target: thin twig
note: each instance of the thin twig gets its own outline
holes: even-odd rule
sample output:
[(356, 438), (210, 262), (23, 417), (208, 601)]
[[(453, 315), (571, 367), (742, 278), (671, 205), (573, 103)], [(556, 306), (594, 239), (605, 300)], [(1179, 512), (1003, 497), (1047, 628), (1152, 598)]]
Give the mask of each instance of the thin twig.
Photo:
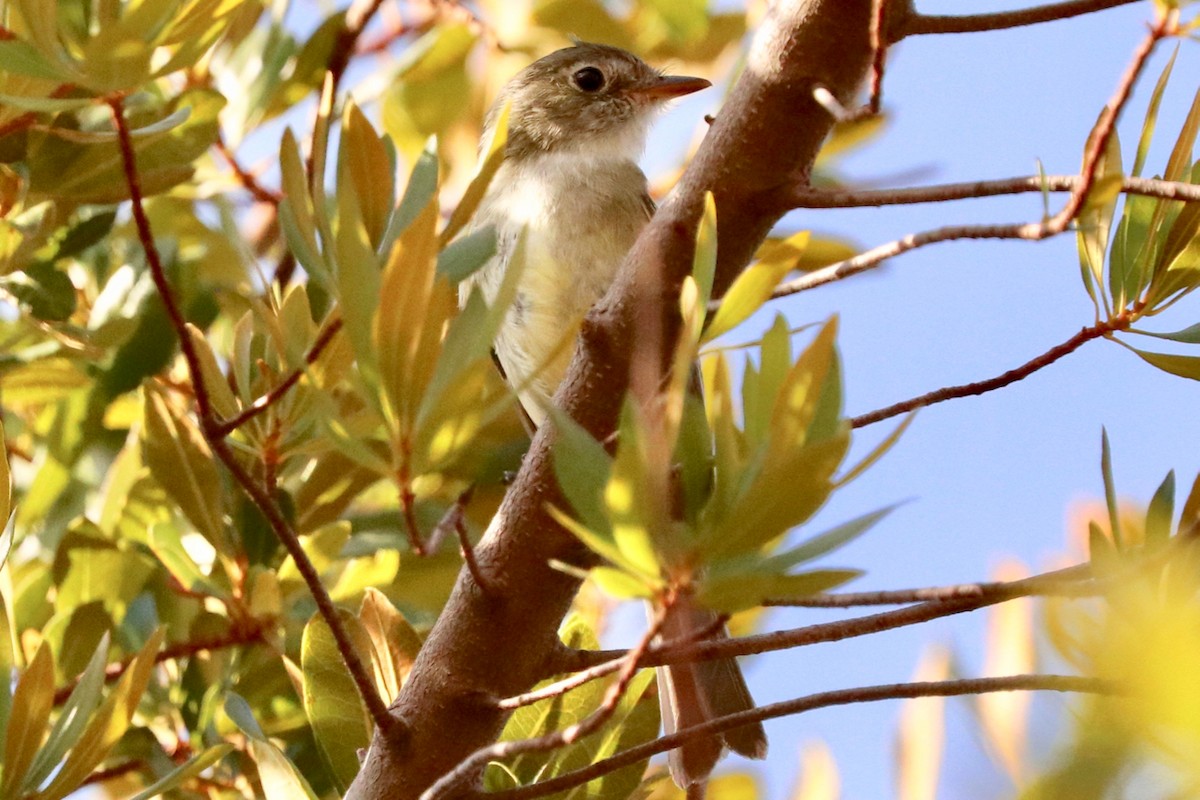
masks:
[(889, 684), (823, 692), (763, 706), (717, 718), (626, 750), (581, 769), (524, 787), (486, 794), (487, 800), (525, 800), (559, 793), (681, 746), (694, 739), (705, 738), (753, 723), (829, 707), (882, 700), (956, 696), (1013, 691), (1046, 691), (1109, 694), (1119, 690), (1111, 681), (1073, 676), (1037, 674), (929, 682)]
[(1137, 0), (1071, 0), (1067, 2), (1054, 3), (1013, 11), (966, 15), (913, 15), (904, 27), (903, 36), (930, 34), (965, 33), (991, 31), (1031, 25), (1076, 17), (1139, 1)]
[[(1056, 192), (1076, 192), (1081, 180), (1079, 175), (1060, 175), (1042, 176), (1032, 175), (1004, 179), (973, 181), (926, 186), (871, 190), (834, 190), (805, 187), (793, 193), (791, 200), (793, 207), (813, 209), (835, 208), (872, 207), (940, 202), (1045, 191)], [(1180, 182), (1134, 177), (1125, 177), (1121, 189), (1123, 193), (1190, 202), (1200, 202), (1200, 185)]]
[[(616, 671), (624, 662), (628, 655), (627, 651), (620, 651), (612, 659), (583, 670), (575, 672), (568, 677), (535, 690), (501, 700), (496, 704), (499, 709), (505, 711), (512, 711), (536, 702), (565, 694), (571, 690)], [(667, 648), (709, 639), (722, 630), (728, 621), (728, 615), (718, 615), (710, 624), (701, 629), (690, 632), (685, 636), (658, 643), (657, 648)], [(578, 652), (569, 648), (563, 648), (562, 655), (567, 659), (573, 659)], [(568, 670), (552, 666), (546, 671), (550, 675), (555, 675)]]
[(531, 752), (544, 752), (565, 747), (598, 730), (615, 712), (619, 702), (639, 668), (652, 640), (659, 633), (672, 600), (668, 597), (661, 605), (646, 632), (636, 646), (625, 654), (618, 677), (608, 688), (599, 707), (586, 718), (559, 731), (555, 731), (535, 738), (497, 743), (478, 750), (458, 764), (456, 768), (438, 780), (421, 795), (421, 800), (436, 800), (446, 796), (477, 773), (489, 762)]
[(1050, 218), (1034, 223), (967, 225), (949, 226), (912, 234), (781, 284), (772, 293), (773, 298), (787, 296), (854, 275), (876, 267), (888, 259), (921, 247), (940, 242), (964, 239), (1020, 239), (1028, 241), (1039, 241), (1063, 233), (1082, 209), (1095, 179), (1095, 173), (1124, 105), (1156, 44), (1176, 30), (1176, 14), (1164, 14), (1154, 24), (1136, 50), (1113, 95), (1106, 105), (1087, 143), (1080, 176), (1062, 209)]
[[(912, 589), (833, 593), (788, 600), (767, 600), (762, 605), (776, 607), (843, 608), (874, 605), (893, 605), (926, 602), (943, 602), (968, 598), (981, 598), (997, 593), (1008, 593), (1013, 582), (984, 582)], [(1092, 571), (1089, 564), (1082, 564), (1038, 576), (1037, 584), (1025, 596), (1083, 597), (1096, 594), (1100, 589), (1091, 581)]]
[(269, 189), (261, 184), (256, 177), (242, 166), (238, 161), (235, 154), (229, 148), (222, 135), (218, 135), (214, 146), (221, 155), (236, 177), (241, 186), (248, 191), (256, 201), (276, 206), (282, 201), (282, 195), (277, 191)]
[(1114, 332), (1127, 329), (1134, 321), (1134, 313), (1122, 312), (1110, 320), (1104, 320), (1083, 328), (1070, 338), (1018, 367), (986, 380), (942, 388), (848, 419), (852, 428), (859, 428), (944, 401), (983, 394), (1017, 382), (1065, 357), (1086, 343), (1095, 339), (1110, 336)]
[[(179, 642), (161, 649), (154, 657), (154, 664), (194, 656), (200, 653), (264, 642), (267, 630), (267, 623), (252, 619), (252, 624), (244, 625), (231, 631), (225, 635), (190, 641)], [(132, 663), (133, 655), (121, 661), (106, 666), (104, 679), (106, 683), (119, 679)], [(82, 676), (78, 676), (55, 690), (53, 703), (57, 705), (64, 703), (78, 684)]]
[[(300, 379), (305, 374), (306, 368), (296, 368), (284, 380), (265, 394), (261, 396), (232, 418), (221, 421), (214, 427), (214, 435), (225, 437), (241, 426), (279, 401)], [(305, 366), (310, 366), (316, 362), (324, 350), (342, 328), (343, 322), (340, 316), (334, 316), (325, 324), (305, 356)]]
[(340, 653), (373, 720), (384, 734), (396, 733), (398, 720), (392, 717), (353, 645), (332, 601), (315, 568), (300, 544), (299, 539), (274, 500), (246, 471), (216, 427), (217, 421), (194, 344), (187, 331), (187, 324), (166, 276), (145, 209), (131, 133), (124, 117), (122, 96), (115, 95), (106, 99), (112, 110), (136, 227), (156, 287), (180, 344), (194, 391), (199, 426), (212, 451), (224, 464), (236, 481), (264, 515), (278, 539), (284, 544), (306, 584), (324, 620), (331, 630)]
[[(730, 658), (844, 640), (909, 626), (972, 611), (1027, 596), (1044, 593), (1047, 586), (1061, 580), (1061, 570), (1015, 581), (997, 584), (986, 594), (925, 602), (899, 609), (843, 620), (731, 639), (713, 639), (685, 644), (665, 643), (652, 648), (643, 659), (643, 666), (655, 666)], [(564, 669), (587, 669), (595, 667), (594, 678), (614, 671), (608, 662), (625, 654), (620, 650), (587, 651), (567, 651), (575, 664), (566, 667), (567, 653), (563, 657)]]

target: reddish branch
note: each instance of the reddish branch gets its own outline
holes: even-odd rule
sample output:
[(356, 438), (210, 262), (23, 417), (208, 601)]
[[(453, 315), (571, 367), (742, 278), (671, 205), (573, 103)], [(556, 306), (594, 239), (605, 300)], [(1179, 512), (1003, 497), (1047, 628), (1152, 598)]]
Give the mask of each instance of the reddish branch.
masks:
[[(298, 382), (305, 372), (305, 368), (298, 368), (293, 371), (278, 385), (257, 399), (234, 417), (219, 422), (215, 425), (214, 434), (221, 437), (226, 436), (276, 403)], [(334, 316), (325, 325), (305, 356), (305, 366), (310, 366), (316, 362), (324, 350), (342, 328), (343, 322), (340, 317)]]
[(282, 195), (278, 192), (267, 188), (258, 181), (257, 177), (244, 168), (238, 161), (235, 154), (230, 150), (223, 137), (218, 135), (215, 146), (237, 178), (242, 187), (246, 189), (256, 201), (276, 206), (282, 201)]
[(1054, 363), (1093, 339), (1111, 336), (1113, 332), (1127, 329), (1134, 322), (1134, 314), (1123, 311), (1111, 320), (1104, 320), (1082, 329), (1072, 337), (1022, 365), (987, 380), (938, 389), (849, 419), (852, 428), (858, 428), (948, 400), (984, 394), (1022, 380), (1037, 371)]
[(388, 713), (386, 705), (378, 693), (371, 677), (358, 655), (319, 574), (303, 549), (296, 534), (269, 493), (256, 482), (241, 464), (216, 426), (217, 420), (195, 346), (187, 331), (187, 323), (167, 278), (144, 207), (144, 202), (132, 139), (124, 114), (122, 96), (116, 95), (106, 99), (113, 113), (135, 225), (157, 290), (179, 342), (193, 386), (200, 429), (212, 450), (224, 464), (236, 481), (260, 510), (293, 559), (334, 639), (367, 709), (380, 731), (388, 733), (396, 729), (396, 720)]
[(1139, 0), (1072, 0), (1068, 2), (1054, 3), (1013, 11), (966, 15), (913, 15), (904, 27), (903, 35), (912, 35), (984, 32), (1025, 26), (1071, 18), (1123, 5), (1131, 4)]
[(955, 696), (1014, 691), (1054, 691), (1058, 692), (1115, 693), (1119, 688), (1110, 682), (1092, 678), (1055, 675), (1017, 675), (1002, 677), (879, 685), (818, 693), (725, 716), (628, 749), (578, 770), (544, 781), (515, 789), (478, 795), (493, 800), (528, 800), (562, 792), (681, 746), (694, 739), (710, 736), (750, 724), (784, 716), (791, 716), (822, 708), (881, 700)]
[[(154, 662), (157, 663), (191, 657), (203, 652), (209, 652), (234, 647), (264, 642), (267, 630), (267, 623), (240, 626), (221, 636), (181, 642), (165, 647), (155, 655)], [(107, 665), (105, 671), (105, 682), (111, 682), (120, 678), (132, 662), (132, 655), (121, 661)], [(78, 684), (82, 676), (77, 677), (56, 689), (54, 696), (54, 704), (59, 705), (65, 702)]]

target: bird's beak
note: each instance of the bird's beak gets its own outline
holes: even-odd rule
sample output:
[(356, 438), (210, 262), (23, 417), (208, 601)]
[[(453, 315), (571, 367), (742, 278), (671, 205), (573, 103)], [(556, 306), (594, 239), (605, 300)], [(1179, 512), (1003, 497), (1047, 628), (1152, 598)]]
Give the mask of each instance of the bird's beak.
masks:
[(687, 95), (711, 86), (711, 82), (703, 78), (683, 76), (661, 76), (648, 83), (634, 88), (629, 91), (637, 96), (649, 100), (666, 100)]

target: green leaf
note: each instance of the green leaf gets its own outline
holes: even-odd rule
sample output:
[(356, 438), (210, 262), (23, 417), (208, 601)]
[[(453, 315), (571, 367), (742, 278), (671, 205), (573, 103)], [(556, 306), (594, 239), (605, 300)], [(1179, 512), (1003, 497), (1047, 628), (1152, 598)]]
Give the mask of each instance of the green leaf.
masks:
[(1160, 75), (1157, 81), (1149, 102), (1143, 124), (1134, 164), (1131, 175), (1136, 177), (1141, 175), (1146, 161), (1156, 125), (1159, 110), (1162, 98), (1178, 54), (1178, 45)]
[(491, 225), (471, 232), (453, 241), (437, 256), (437, 271), (440, 276), (453, 283), (461, 282), (486, 264), (497, 252), (496, 233)]
[(579, 519), (586, 526), (594, 530), (609, 530), (610, 524), (604, 500), (605, 489), (612, 472), (612, 458), (601, 444), (564, 412), (554, 406), (550, 410), (557, 434), (552, 449), (554, 472), (564, 496)]
[(466, 225), (474, 214), (490, 183), (504, 159), (508, 136), (508, 127), (511, 104), (506, 103), (498, 113), (490, 131), (490, 137), (481, 147), (482, 157), (476, 173), (467, 187), (441, 234), (439, 243), (443, 246), (449, 243)]
[(1175, 483), (1175, 477), (1173, 469), (1166, 476), (1156, 491), (1147, 509), (1145, 525), (1145, 540), (1147, 547), (1154, 547), (1165, 543), (1170, 536), (1174, 509)]
[(142, 441), (143, 459), (156, 479), (174, 500), (185, 515), (220, 553), (231, 553), (222, 517), (221, 482), (214, 456), (199, 430), (189, 417), (180, 414), (161, 389), (148, 382), (143, 385), (143, 418)]
[(386, 145), (354, 102), (347, 102), (343, 114), (342, 136), (339, 147), (339, 155), (343, 163), (344, 175), (348, 180), (340, 186), (341, 191), (354, 191), (368, 237), (377, 246), (382, 240), (391, 216), (395, 199), (395, 165)]
[(1106, 429), (1102, 428), (1102, 443), (1101, 466), (1104, 485), (1106, 504), (1110, 521), (1113, 541), (1117, 548), (1121, 548), (1122, 538), (1118, 505), (1112, 467), (1111, 449)]
[(745, 572), (715, 576), (707, 576), (701, 580), (697, 597), (698, 601), (707, 608), (722, 613), (735, 613), (762, 605), (765, 600), (772, 599), (786, 600), (810, 596), (829, 590), (861, 575), (859, 570), (818, 570), (799, 574), (780, 574), (768, 572)]
[(59, 69), (57, 65), (46, 59), (38, 49), (26, 42), (16, 39), (0, 41), (0, 72), (62, 83), (69, 81), (71, 76)]
[(1138, 349), (1126, 346), (1148, 363), (1163, 371), (1177, 376), (1194, 380), (1200, 380), (1200, 357), (1174, 354), (1157, 353)]
[(307, 781), (293, 763), (273, 744), (265, 738), (252, 738), (248, 742), (250, 753), (257, 764), (261, 784), (265, 800), (319, 800)]
[(74, 548), (68, 552), (69, 566), (66, 575), (59, 588), (56, 604), (59, 609), (76, 607), (97, 600), (102, 601), (106, 609), (116, 618), (120, 618), (128, 605), (141, 590), (156, 568), (155, 562), (138, 552), (113, 549)]
[[(1093, 284), (1102, 285), (1105, 260), (1112, 220), (1123, 183), (1120, 143), (1117, 132), (1112, 130), (1106, 142), (1106, 147), (1095, 169), (1095, 179), (1077, 219), (1077, 239), (1081, 267), (1084, 271), (1084, 282), (1090, 293)], [(1095, 126), (1089, 139), (1089, 145), (1096, 132)]]
[[(315, 737), (341, 791), (345, 791), (359, 771), (358, 750), (369, 746), (372, 726), (353, 681), (346, 669), (331, 630), (319, 614), (313, 616), (305, 627), (301, 645), (301, 666), (304, 678), (303, 695), (304, 708)], [(339, 617), (352, 637), (364, 646), (355, 647), (365, 654), (370, 651), (369, 640), (357, 618), (339, 609)]]
[(16, 682), (5, 739), (3, 780), (0, 784), (0, 797), (15, 798), (22, 796), (21, 787), (44, 737), (53, 705), (54, 687), (54, 663), (48, 644), (43, 642), (32, 661)]
[(110, 643), (109, 632), (104, 632), (88, 664), (68, 698), (45, 743), (38, 752), (25, 777), (25, 784), (39, 787), (50, 774), (61, 764), (66, 752), (76, 744), (100, 702), (105, 679), (105, 669)]
[(1188, 344), (1200, 344), (1200, 322), (1179, 331), (1164, 333), (1131, 329), (1132, 332), (1151, 337), (1183, 343)]
[(207, 749), (175, 768), (128, 800), (153, 800), (182, 785), (187, 781), (200, 775), (235, 749), (231, 743), (222, 743)]
[(438, 159), (435, 140), (430, 140), (415, 162), (399, 204), (392, 218), (389, 228), (380, 249), (381, 253), (389, 253), (395, 240), (435, 198), (438, 187), (439, 175)]
[(654, 584), (633, 573), (610, 567), (594, 567), (589, 574), (599, 588), (611, 597), (622, 600), (639, 598), (646, 599), (653, 597), (656, 588)]
[(716, 267), (717, 251), (717, 215), (714, 196), (710, 190), (704, 193), (704, 211), (698, 224), (691, 276), (695, 279), (699, 292), (698, 306), (704, 310), (711, 299)]
[(61, 322), (66, 320), (74, 313), (76, 306), (76, 295), (75, 288), (69, 277), (49, 263), (41, 262), (30, 265), (22, 271), (16, 271), (0, 278), (0, 287), (9, 293), (37, 319), (49, 322)]
[(859, 537), (902, 504), (897, 503), (858, 517), (806, 540), (798, 546), (764, 561), (768, 565), (780, 572), (784, 571), (798, 564), (816, 559), (845, 545)]
[[(13, 645), (13, 625), (9, 607), (2, 593), (0, 593), (0, 675), (14, 676), (16, 666)], [(0, 686), (0, 753), (5, 753), (9, 722), (13, 706), (13, 688), (11, 679)]]
[[(787, 260), (756, 262), (741, 272), (720, 301), (720, 305), (704, 333), (702, 341), (707, 342), (732, 329), (745, 320), (766, 302), (779, 282), (792, 269), (793, 263)], [(807, 243), (807, 232), (803, 232), (792, 239), (794, 247), (801, 248)]]

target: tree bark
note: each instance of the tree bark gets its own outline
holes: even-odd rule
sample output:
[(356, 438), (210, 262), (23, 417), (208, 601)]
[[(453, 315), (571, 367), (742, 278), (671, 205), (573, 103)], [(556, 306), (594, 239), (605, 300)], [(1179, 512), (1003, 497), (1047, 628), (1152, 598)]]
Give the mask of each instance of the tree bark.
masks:
[[(663, 205), (632, 248), (613, 287), (586, 320), (569, 374), (555, 400), (598, 439), (612, 433), (638, 349), (646, 347), (648, 325), (656, 335), (648, 339), (659, 346), (672, 341), (678, 315), (678, 286), (691, 269), (695, 231), (706, 189), (713, 191), (717, 203), (719, 251), (715, 294), (722, 293), (785, 211), (796, 187), (805, 183), (817, 153), (834, 120), (812, 97), (819, 84), (849, 107), (871, 64), (870, 23), (872, 0), (782, 0), (773, 6), (752, 41), (746, 68), (672, 196)], [(390, 743), (377, 738), (346, 797), (355, 800), (412, 800), (472, 752), (495, 741), (506, 717), (494, 707), (495, 700), (522, 692), (553, 672), (560, 645), (556, 633), (578, 587), (577, 580), (549, 567), (551, 559), (586, 564), (590, 555), (547, 516), (547, 504), (561, 504), (552, 468), (553, 427), (545, 425), (535, 438), (518, 477), (475, 553), (486, 587), (480, 587), (465, 569), (391, 710), (401, 721), (402, 735)]]

